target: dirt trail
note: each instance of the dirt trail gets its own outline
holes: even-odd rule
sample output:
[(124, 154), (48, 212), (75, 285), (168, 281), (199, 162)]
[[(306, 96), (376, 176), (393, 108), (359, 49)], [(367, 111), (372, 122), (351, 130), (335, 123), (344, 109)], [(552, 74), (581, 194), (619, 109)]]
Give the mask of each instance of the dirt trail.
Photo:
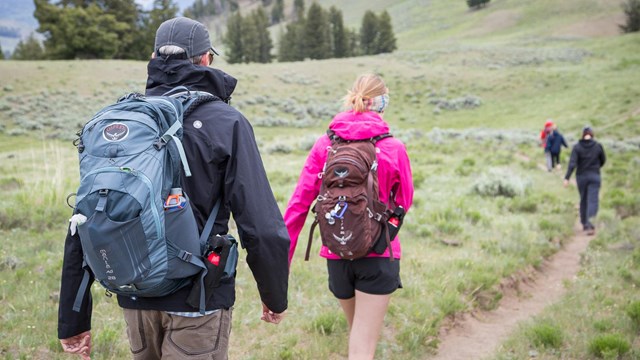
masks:
[(441, 341), (437, 355), (427, 358), (431, 360), (473, 360), (482, 359), (493, 354), (510, 333), (516, 329), (519, 322), (530, 318), (538, 314), (547, 306), (559, 300), (567, 292), (562, 283), (566, 280), (573, 281), (580, 268), (580, 261), (581, 255), (586, 249), (592, 237), (587, 236), (581, 231), (576, 230), (576, 235), (560, 250), (546, 261), (541, 267), (540, 271), (536, 271), (532, 281), (518, 283), (517, 290), (507, 291), (501, 301), (498, 308), (489, 312), (478, 312), (471, 314), (465, 314), (451, 329), (443, 330), (440, 337)]

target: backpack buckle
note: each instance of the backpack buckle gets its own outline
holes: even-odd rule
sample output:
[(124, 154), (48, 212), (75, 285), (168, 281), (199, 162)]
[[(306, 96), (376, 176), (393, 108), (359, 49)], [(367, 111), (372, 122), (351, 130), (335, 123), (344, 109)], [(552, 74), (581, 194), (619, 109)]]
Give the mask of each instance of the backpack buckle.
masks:
[(366, 209), (368, 213), (368, 217), (375, 220), (379, 222), (383, 219), (383, 214), (377, 213), (377, 211), (374, 215), (374, 213), (368, 206)]
[(165, 145), (166, 147), (166, 143), (167, 142), (163, 141), (163, 138), (159, 138), (153, 145), (154, 148), (158, 151), (160, 151)]
[(182, 250), (178, 255), (178, 257), (182, 260), (186, 262), (190, 262), (193, 256), (193, 254), (189, 252)]

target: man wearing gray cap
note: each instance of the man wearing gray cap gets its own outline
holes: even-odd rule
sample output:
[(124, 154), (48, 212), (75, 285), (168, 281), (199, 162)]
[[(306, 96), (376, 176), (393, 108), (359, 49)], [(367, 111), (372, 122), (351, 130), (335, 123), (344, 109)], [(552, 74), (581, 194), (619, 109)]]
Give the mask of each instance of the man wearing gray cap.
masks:
[[(261, 300), (261, 320), (277, 324), (283, 317), (287, 306), (289, 237), (279, 209), (271, 190), (250, 123), (242, 114), (229, 105), (237, 80), (219, 69), (209, 67), (218, 51), (211, 45), (208, 31), (202, 23), (183, 17), (177, 17), (161, 24), (156, 33), (154, 52), (148, 66), (146, 95), (161, 95), (177, 86), (184, 86), (190, 90), (211, 93), (217, 100), (200, 104), (184, 118), (183, 143), (192, 174), (191, 178), (182, 176), (183, 188), (189, 196), (200, 230), (204, 227), (217, 199), (222, 201), (211, 233), (226, 234), (229, 229), (228, 221), (233, 214), (242, 246), (247, 250), (246, 261), (256, 281)], [(204, 315), (186, 302), (193, 286), (187, 286), (167, 296), (151, 298), (133, 298), (118, 295), (118, 303), (123, 309), (133, 359), (227, 359), (232, 309), (235, 299), (235, 274), (221, 279), (207, 302)], [(91, 350), (91, 302), (90, 291), (79, 312), (72, 311), (72, 305), (82, 279), (82, 250), (78, 236), (68, 233), (65, 246), (59, 313), (58, 334), (65, 351), (78, 354), (88, 360)]]

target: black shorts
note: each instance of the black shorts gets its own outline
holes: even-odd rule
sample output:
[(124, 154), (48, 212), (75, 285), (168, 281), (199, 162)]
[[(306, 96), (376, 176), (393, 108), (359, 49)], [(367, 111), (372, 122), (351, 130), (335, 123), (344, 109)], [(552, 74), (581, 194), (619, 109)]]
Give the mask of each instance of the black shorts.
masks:
[(367, 294), (382, 295), (391, 294), (397, 289), (402, 287), (399, 273), (400, 269), (400, 260), (391, 261), (387, 258), (379, 258), (364, 258), (356, 260), (327, 260), (328, 276), (329, 288), (336, 298), (344, 300), (352, 298), (355, 294), (355, 289)]

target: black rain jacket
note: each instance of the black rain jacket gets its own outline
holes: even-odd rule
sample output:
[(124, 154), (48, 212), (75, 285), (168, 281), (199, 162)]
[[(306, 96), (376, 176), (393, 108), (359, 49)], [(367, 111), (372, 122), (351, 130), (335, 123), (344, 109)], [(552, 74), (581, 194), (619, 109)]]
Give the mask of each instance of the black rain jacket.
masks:
[(602, 145), (593, 139), (586, 140), (582, 139), (577, 142), (573, 147), (565, 177), (568, 180), (575, 168), (576, 172), (576, 177), (586, 174), (600, 174), (600, 168), (606, 163), (606, 156)]
[[(183, 176), (183, 188), (189, 196), (200, 230), (203, 228), (216, 200), (221, 197), (222, 203), (212, 232), (225, 235), (228, 231), (228, 223), (231, 213), (237, 226), (241, 244), (247, 253), (246, 260), (255, 278), (261, 299), (270, 310), (278, 313), (287, 309), (289, 236), (267, 178), (251, 125), (243, 115), (228, 104), (237, 82), (235, 78), (217, 69), (194, 65), (185, 59), (157, 58), (150, 61), (148, 66), (147, 95), (160, 95), (181, 84), (191, 90), (206, 91), (224, 100), (205, 103), (197, 107), (184, 121), (183, 143), (192, 175), (188, 178)], [(89, 286), (79, 313), (71, 310), (83, 275), (81, 243), (77, 235), (66, 234), (59, 307), (58, 338), (64, 339), (91, 329), (92, 300)], [(198, 311), (184, 303), (192, 286), (188, 286), (166, 297), (132, 299), (125, 296), (118, 296), (118, 304), (124, 308), (169, 311)], [(231, 278), (219, 286), (206, 306), (207, 310), (230, 308), (235, 302), (235, 280)]]

